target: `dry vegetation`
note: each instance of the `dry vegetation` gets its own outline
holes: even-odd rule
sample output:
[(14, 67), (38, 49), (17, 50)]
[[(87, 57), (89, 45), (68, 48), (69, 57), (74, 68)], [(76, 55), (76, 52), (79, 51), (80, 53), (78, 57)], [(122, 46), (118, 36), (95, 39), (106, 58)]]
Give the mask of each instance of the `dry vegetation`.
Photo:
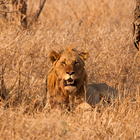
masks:
[[(33, 139), (41, 140), (50, 139), (96, 139), (115, 140), (113, 139), (128, 140), (140, 139), (140, 62), (138, 53), (132, 43), (132, 32), (131, 28), (133, 20), (133, 1), (123, 0), (58, 0), (47, 0), (44, 8), (37, 23), (29, 28), (25, 29), (14, 22), (5, 21), (0, 17), (0, 80), (4, 79), (4, 83), (1, 87), (1, 91), (7, 98), (1, 97), (0, 116), (0, 138), (5, 140), (10, 139), (24, 140)], [(88, 73), (89, 82), (104, 82), (124, 93), (125, 97), (121, 104), (116, 98), (115, 105), (105, 105), (100, 107), (100, 111), (99, 112), (96, 106), (92, 111), (70, 112), (59, 110), (54, 110), (48, 111), (43, 109), (46, 102), (46, 79), (47, 73), (51, 65), (48, 59), (48, 53), (52, 50), (60, 51), (71, 44), (79, 50), (85, 50), (89, 51), (89, 58), (86, 62), (86, 69)], [(34, 9), (37, 9), (37, 3), (33, 6), (28, 8), (29, 13), (34, 12)], [(27, 19), (30, 20), (31, 14), (30, 14)]]

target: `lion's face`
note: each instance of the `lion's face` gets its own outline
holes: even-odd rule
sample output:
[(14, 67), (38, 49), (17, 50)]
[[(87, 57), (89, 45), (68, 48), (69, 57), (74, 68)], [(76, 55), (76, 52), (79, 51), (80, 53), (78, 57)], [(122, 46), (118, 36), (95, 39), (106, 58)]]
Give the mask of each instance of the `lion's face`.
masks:
[(84, 64), (83, 60), (74, 52), (73, 51), (69, 52), (63, 52), (62, 56), (60, 58), (56, 64), (56, 74), (58, 75), (58, 79), (63, 81), (63, 85), (65, 89), (66, 90), (70, 91), (70, 92), (77, 88), (80, 77), (84, 70)]
[(50, 52), (49, 57), (49, 58), (53, 65), (50, 70), (49, 73), (47, 80), (47, 104), (51, 105), (51, 107), (53, 107), (57, 105), (63, 106), (63, 105), (67, 107), (68, 105), (71, 109), (71, 106), (79, 104), (84, 101), (85, 97), (85, 93), (87, 82), (87, 74), (86, 74), (84, 66), (85, 66), (84, 61), (88, 57), (88, 53), (86, 52), (78, 53), (70, 47), (66, 49), (66, 50), (59, 54), (54, 51)]

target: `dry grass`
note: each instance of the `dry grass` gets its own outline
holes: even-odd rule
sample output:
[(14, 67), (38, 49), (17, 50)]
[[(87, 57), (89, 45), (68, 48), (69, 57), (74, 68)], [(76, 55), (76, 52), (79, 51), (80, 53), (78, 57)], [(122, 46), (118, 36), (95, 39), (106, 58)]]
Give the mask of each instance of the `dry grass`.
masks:
[[(3, 76), (6, 90), (9, 95), (8, 98), (2, 101), (0, 109), (0, 139), (27, 139), (36, 139), (40, 140), (51, 139), (101, 139), (110, 140), (119, 139), (123, 140), (134, 139), (140, 139), (140, 59), (138, 53), (132, 43), (132, 32), (131, 28), (133, 19), (133, 1), (109, 0), (80, 0), (74, 1), (62, 0), (58, 1), (52, 0), (46, 1), (46, 3), (38, 22), (28, 29), (24, 29), (16, 24), (0, 22), (0, 75)], [(48, 59), (48, 53), (52, 50), (60, 51), (71, 44), (79, 50), (85, 50), (89, 51), (90, 56), (86, 63), (86, 69), (88, 73), (89, 82), (104, 82), (111, 86), (120, 90), (124, 89), (123, 92), (126, 96), (121, 104), (116, 98), (115, 105), (109, 105), (101, 106), (99, 112), (96, 107), (92, 111), (82, 112), (70, 112), (59, 110), (50, 110), (52, 111), (43, 110), (46, 100), (46, 85), (45, 87), (47, 73), (51, 65)]]

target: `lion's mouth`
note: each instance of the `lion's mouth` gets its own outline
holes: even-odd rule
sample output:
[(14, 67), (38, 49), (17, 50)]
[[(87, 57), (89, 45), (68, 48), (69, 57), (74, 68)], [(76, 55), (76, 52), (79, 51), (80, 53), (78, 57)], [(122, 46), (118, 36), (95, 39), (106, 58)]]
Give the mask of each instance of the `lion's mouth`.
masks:
[(66, 86), (76, 86), (76, 79), (75, 81), (71, 78), (68, 79), (63, 81), (65, 87)]

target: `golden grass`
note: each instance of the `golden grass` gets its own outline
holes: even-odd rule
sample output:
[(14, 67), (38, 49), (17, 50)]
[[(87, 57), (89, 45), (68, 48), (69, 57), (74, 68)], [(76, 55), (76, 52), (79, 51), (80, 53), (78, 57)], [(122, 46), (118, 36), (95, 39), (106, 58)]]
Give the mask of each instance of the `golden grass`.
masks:
[[(61, 0), (62, 1), (48, 0), (40, 16), (40, 20), (30, 28), (24, 29), (16, 24), (10, 23), (0, 22), (0, 74), (2, 78), (2, 69), (4, 70), (3, 75), (5, 86), (10, 96), (5, 100), (2, 99), (0, 110), (0, 139), (36, 139), (40, 140), (51, 139), (101, 139), (110, 140), (119, 139), (123, 140), (134, 139), (140, 139), (140, 60), (138, 52), (132, 44), (132, 32), (131, 28), (133, 19), (133, 1), (109, 0), (79, 0), (75, 1)], [(43, 110), (46, 102), (46, 76), (51, 64), (48, 59), (48, 53), (52, 50), (60, 51), (71, 44), (79, 50), (88, 50), (90, 56), (86, 63), (86, 69), (88, 73), (89, 82), (104, 82), (122, 92), (126, 95), (121, 104), (116, 98), (115, 104), (101, 106), (99, 110), (95, 107), (92, 111), (74, 112), (70, 112), (59, 110), (50, 110), (52, 111)]]

